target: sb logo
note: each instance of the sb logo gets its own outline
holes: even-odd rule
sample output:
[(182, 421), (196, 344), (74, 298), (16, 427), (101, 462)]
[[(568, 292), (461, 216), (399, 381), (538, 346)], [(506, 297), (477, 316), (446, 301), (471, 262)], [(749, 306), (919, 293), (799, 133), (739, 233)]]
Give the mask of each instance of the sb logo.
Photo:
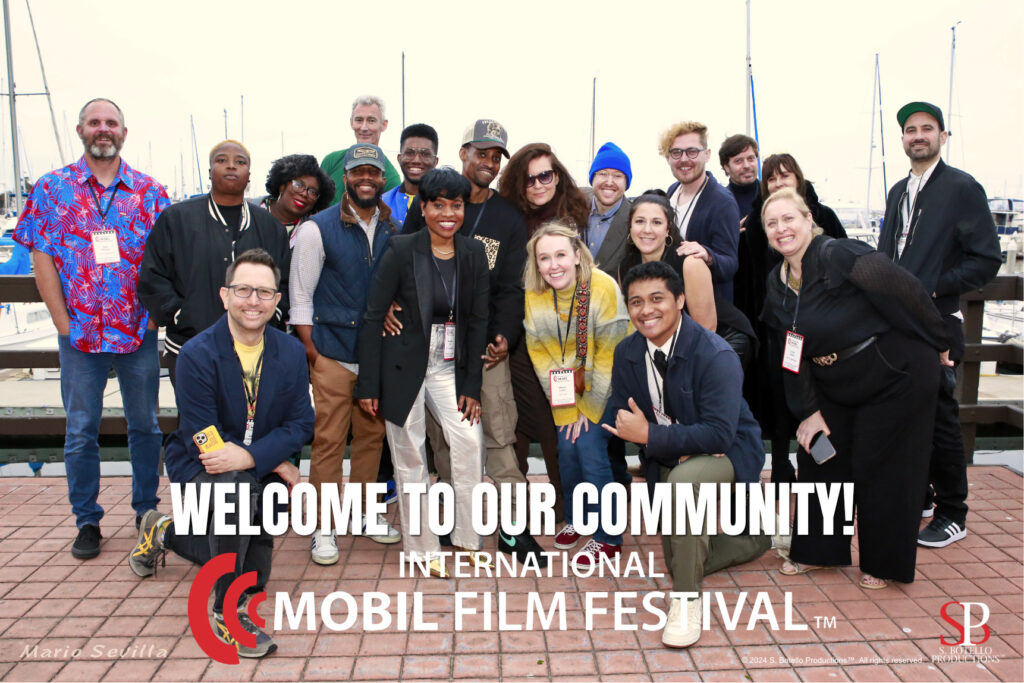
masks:
[[(222, 631), (219, 637), (211, 628), (207, 612), (208, 598), (216, 583), (221, 577), (234, 571), (236, 560), (236, 553), (224, 553), (213, 558), (200, 569), (193, 582), (188, 596), (188, 619), (194, 638), (204, 653), (215, 661), (226, 664), (239, 664), (238, 649), (231, 644), (234, 640), (246, 647), (256, 647), (257, 636), (244, 629), (238, 617), (238, 607), (242, 593), (257, 584), (256, 571), (251, 571), (241, 575), (232, 582), (226, 593), (223, 607), (224, 627), (218, 626)], [(247, 612), (250, 619), (261, 628), (265, 628), (265, 620), (257, 614), (257, 606), (267, 598), (265, 591), (252, 596), (248, 604)]]
[[(944, 604), (940, 610), (940, 615), (945, 621), (953, 626), (960, 634), (959, 640), (955, 642), (947, 641), (944, 636), (940, 636), (940, 642), (944, 645), (952, 647), (963, 645), (974, 646), (980, 645), (987, 641), (991, 635), (990, 628), (986, 625), (990, 615), (989, 607), (985, 603), (975, 602), (963, 602), (951, 601)], [(964, 611), (962, 624), (948, 614), (949, 605), (961, 605)], [(981, 620), (976, 623), (972, 622), (971, 608), (976, 605), (981, 608)], [(983, 630), (984, 637), (978, 641), (972, 641), (972, 629), (979, 627)]]

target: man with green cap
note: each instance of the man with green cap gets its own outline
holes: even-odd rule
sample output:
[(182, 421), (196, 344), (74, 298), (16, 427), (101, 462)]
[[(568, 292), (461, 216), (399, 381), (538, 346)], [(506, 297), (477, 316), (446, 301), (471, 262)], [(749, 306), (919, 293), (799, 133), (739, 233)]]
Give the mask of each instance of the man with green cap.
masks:
[[(910, 174), (891, 188), (877, 248), (921, 280), (947, 324), (951, 341), (950, 358), (957, 363), (963, 358), (964, 346), (959, 300), (962, 293), (981, 288), (995, 276), (1001, 263), (1000, 245), (984, 189), (971, 175), (945, 164), (940, 157), (941, 147), (949, 140), (940, 108), (926, 101), (909, 102), (897, 112), (904, 150), (911, 162)], [(935, 518), (918, 534), (919, 545), (941, 548), (965, 537), (968, 489), (964, 446), (961, 438), (954, 367), (939, 367), (944, 374), (940, 384), (929, 473), (930, 485), (922, 516)]]

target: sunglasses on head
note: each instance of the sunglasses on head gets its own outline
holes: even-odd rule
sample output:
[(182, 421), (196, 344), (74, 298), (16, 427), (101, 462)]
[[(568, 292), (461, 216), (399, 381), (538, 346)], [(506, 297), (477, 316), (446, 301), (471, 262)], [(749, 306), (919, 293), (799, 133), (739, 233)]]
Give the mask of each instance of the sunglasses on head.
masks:
[(543, 185), (547, 185), (551, 183), (555, 174), (554, 170), (547, 170), (535, 175), (528, 175), (527, 177), (525, 186), (528, 188), (533, 187), (536, 182), (540, 182)]

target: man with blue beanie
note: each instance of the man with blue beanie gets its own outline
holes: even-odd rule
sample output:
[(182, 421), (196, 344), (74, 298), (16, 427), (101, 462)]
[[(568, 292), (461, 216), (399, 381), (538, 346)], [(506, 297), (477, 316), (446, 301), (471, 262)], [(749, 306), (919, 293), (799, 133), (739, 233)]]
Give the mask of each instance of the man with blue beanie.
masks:
[(618, 266), (625, 252), (629, 234), (629, 216), (631, 204), (624, 194), (631, 184), (632, 176), (630, 161), (626, 154), (614, 143), (606, 142), (598, 151), (590, 167), (589, 176), (592, 189), (589, 194), (591, 198), (591, 213), (584, 234), (584, 238), (599, 268), (613, 277), (617, 276)]

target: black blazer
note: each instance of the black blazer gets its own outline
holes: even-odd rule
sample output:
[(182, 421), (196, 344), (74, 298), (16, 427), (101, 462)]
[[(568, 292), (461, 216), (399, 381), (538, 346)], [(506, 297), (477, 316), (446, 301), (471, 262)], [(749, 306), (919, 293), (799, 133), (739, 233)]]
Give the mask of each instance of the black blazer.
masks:
[[(624, 196), (619, 208), (613, 216), (607, 234), (594, 258), (598, 268), (613, 277), (617, 277), (619, 264), (625, 254), (629, 236), (629, 215), (632, 204), (631, 200)], [(584, 192), (592, 206), (593, 198), (593, 189), (585, 189)], [(584, 228), (580, 233), (586, 233)]]
[[(429, 229), (410, 234), (393, 237), (388, 250), (382, 257), (371, 287), (359, 343), (359, 376), (356, 391), (356, 399), (378, 398), (381, 416), (397, 425), (404, 425), (421, 386), (427, 369), (431, 326), (433, 269)], [(454, 240), (456, 267), (456, 339), (455, 362), (456, 394), (480, 400), (483, 360), (487, 340), (489, 273), (484, 247), (479, 241), (456, 234)], [(382, 337), (384, 318), (392, 301), (403, 309), (395, 312), (403, 327), (400, 335)]]

